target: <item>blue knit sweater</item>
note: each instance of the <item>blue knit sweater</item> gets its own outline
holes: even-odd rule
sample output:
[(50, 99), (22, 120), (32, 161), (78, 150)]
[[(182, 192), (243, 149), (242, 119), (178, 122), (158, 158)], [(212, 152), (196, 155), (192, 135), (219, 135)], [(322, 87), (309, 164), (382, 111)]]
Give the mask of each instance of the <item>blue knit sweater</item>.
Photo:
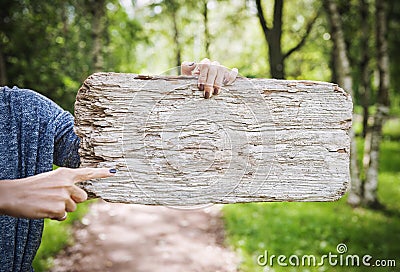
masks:
[[(79, 163), (78, 149), (79, 139), (73, 131), (73, 116), (42, 95), (29, 90), (15, 88), (0, 87), (0, 180), (11, 180), (26, 177), (52, 170), (53, 164), (68, 167), (78, 167)], [(0, 215), (0, 272), (17, 271), (33, 271), (31, 264), (33, 259), (40, 244), (43, 227), (43, 220), (33, 220)]]

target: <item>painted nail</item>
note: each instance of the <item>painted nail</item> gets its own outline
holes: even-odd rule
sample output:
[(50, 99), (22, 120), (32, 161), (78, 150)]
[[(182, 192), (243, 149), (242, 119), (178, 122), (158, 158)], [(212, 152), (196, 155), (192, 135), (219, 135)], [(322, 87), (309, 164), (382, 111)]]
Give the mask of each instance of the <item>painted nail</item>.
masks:
[(208, 91), (206, 91), (205, 94), (204, 94), (206, 99), (210, 98), (210, 92)]
[(114, 174), (118, 171), (115, 169), (110, 169), (109, 172), (113, 174)]
[(204, 84), (199, 84), (199, 90), (202, 91), (204, 90)]
[(213, 95), (217, 95), (218, 93), (218, 88), (215, 87), (213, 93)]

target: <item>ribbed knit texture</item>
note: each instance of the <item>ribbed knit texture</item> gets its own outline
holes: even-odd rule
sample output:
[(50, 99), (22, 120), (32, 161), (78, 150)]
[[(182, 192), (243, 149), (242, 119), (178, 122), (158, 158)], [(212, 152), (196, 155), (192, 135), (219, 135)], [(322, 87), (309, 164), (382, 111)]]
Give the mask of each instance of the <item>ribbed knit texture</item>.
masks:
[[(13, 179), (23, 178), (52, 170), (53, 164), (68, 167), (79, 167), (78, 149), (79, 145), (79, 139), (73, 131), (73, 116), (68, 112), (63, 110), (53, 102), (45, 97), (33, 91), (24, 89), (0, 87), (0, 180), (9, 180), (14, 183)], [(33, 220), (0, 215), (0, 272), (19, 271), (32, 271), (32, 261), (40, 244), (43, 227), (43, 220)]]

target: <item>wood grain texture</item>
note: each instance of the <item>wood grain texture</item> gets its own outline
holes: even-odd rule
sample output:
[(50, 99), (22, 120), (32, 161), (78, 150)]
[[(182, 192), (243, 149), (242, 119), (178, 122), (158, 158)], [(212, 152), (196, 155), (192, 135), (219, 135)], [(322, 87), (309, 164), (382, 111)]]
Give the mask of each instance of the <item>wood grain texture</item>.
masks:
[(332, 201), (342, 197), (349, 183), (349, 160), (350, 140), (348, 134), (352, 116), (352, 101), (350, 96), (335, 84), (320, 82), (238, 78), (234, 85), (226, 87), (220, 95), (207, 99), (202, 98), (202, 92), (197, 90), (196, 79), (192, 77), (149, 77), (132, 74), (106, 73), (96, 73), (89, 77), (78, 92), (75, 108), (75, 131), (81, 138), (81, 167), (111, 167), (119, 169), (115, 177), (87, 182), (81, 184), (90, 194), (112, 202), (178, 206), (196, 205), (210, 203), (226, 203), (268, 201)]

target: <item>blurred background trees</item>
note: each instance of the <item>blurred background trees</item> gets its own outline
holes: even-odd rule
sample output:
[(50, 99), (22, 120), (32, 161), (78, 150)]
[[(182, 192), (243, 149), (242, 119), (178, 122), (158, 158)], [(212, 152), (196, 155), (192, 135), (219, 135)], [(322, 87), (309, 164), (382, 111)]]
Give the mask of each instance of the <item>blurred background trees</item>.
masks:
[[(389, 199), (397, 195), (400, 179), (399, 160), (400, 144), (400, 76), (400, 1), (388, 0), (204, 0), (62, 0), (47, 1), (31, 0), (1, 0), (0, 5), (0, 85), (16, 86), (37, 90), (72, 112), (76, 93), (85, 78), (95, 71), (108, 71), (159, 74), (177, 66), (184, 60), (198, 61), (207, 56), (229, 67), (237, 67), (242, 75), (249, 77), (266, 77), (331, 81), (337, 83), (352, 95), (355, 104), (354, 115), (354, 139), (352, 147), (352, 187), (346, 201), (351, 205), (387, 209), (394, 213), (400, 208)], [(257, 214), (263, 215), (265, 206), (250, 206), (226, 209), (233, 221), (242, 224), (248, 219), (240, 217), (239, 209), (255, 209)], [(248, 229), (255, 224), (250, 219)], [(355, 215), (351, 214), (348, 219), (352, 221)], [(300, 205), (296, 211), (302, 214)], [(279, 206), (272, 206), (281, 212)], [(372, 221), (372, 214), (366, 222)], [(284, 228), (277, 223), (277, 229)]]

